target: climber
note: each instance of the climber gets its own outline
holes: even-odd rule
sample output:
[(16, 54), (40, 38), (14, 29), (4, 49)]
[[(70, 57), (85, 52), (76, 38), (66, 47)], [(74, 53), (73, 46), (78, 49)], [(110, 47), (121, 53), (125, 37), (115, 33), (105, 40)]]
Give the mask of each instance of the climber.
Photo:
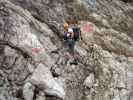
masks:
[(74, 50), (75, 42), (73, 38), (74, 38), (74, 33), (72, 28), (69, 28), (67, 34), (67, 43), (71, 54), (74, 55)]
[(64, 39), (66, 42), (66, 43), (68, 46), (72, 54), (73, 50), (74, 52), (74, 47), (75, 43), (78, 39), (79, 38), (77, 34), (79, 33), (75, 31), (77, 31), (77, 24), (78, 26), (76, 18), (72, 16), (68, 18), (64, 24)]
[(68, 18), (64, 24), (64, 40), (67, 40), (67, 36), (68, 28), (72, 28), (72, 29), (74, 33), (74, 37), (72, 38), (76, 41), (79, 41), (77, 40), (82, 39), (81, 34), (81, 33), (78, 23), (77, 18), (74, 16), (72, 16)]
[[(65, 21), (64, 26), (64, 46), (68, 46), (69, 47), (69, 51), (74, 57), (74, 50), (75, 42), (79, 40), (80, 38), (80, 28), (78, 26), (78, 22), (75, 16), (70, 16), (72, 17), (67, 17), (69, 18)], [(56, 50), (51, 51), (51, 53), (58, 53), (59, 50), (58, 49)]]
[(78, 41), (80, 38), (80, 34), (81, 36), (80, 32), (80, 28), (78, 26), (78, 22), (76, 18), (77, 17), (71, 16), (73, 17), (69, 17), (68, 19), (64, 24), (64, 39), (66, 43), (69, 48), (70, 55), (71, 53), (74, 59), (75, 61), (76, 59), (74, 53), (74, 48), (76, 41)]

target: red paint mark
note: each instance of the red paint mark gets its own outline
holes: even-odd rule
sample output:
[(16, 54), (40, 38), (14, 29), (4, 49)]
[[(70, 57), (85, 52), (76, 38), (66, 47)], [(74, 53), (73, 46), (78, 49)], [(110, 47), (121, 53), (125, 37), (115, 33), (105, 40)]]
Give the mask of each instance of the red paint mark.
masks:
[(32, 52), (37, 53), (39, 53), (41, 50), (41, 48), (32, 48)]
[(94, 27), (93, 23), (87, 22), (83, 25), (83, 31), (88, 32), (93, 32), (94, 31)]

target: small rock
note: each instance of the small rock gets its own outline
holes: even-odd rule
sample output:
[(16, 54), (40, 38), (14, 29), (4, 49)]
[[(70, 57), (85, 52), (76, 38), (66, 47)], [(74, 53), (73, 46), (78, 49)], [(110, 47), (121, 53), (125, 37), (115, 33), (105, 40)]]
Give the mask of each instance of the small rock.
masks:
[(84, 84), (86, 87), (91, 88), (94, 84), (94, 74), (92, 73), (85, 79)]
[(35, 87), (30, 83), (29, 82), (25, 84), (23, 88), (23, 95), (25, 100), (33, 100), (34, 92)]
[(35, 69), (33, 65), (29, 64), (27, 65), (29, 66), (27, 66), (30, 73), (33, 73), (34, 69)]
[(117, 88), (121, 90), (122, 89), (126, 88), (125, 83), (124, 85), (123, 81), (119, 82), (118, 81)]
[(52, 75), (55, 77), (57, 77), (61, 75), (61, 69), (59, 67), (55, 66), (54, 65), (51, 69)]
[(39, 92), (38, 96), (37, 96), (36, 100), (46, 100), (46, 98), (44, 92)]

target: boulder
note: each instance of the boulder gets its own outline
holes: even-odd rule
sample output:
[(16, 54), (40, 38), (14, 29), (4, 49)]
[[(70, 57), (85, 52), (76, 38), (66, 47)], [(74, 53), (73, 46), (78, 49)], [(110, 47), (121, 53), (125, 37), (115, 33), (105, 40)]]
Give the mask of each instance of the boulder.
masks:
[(39, 87), (41, 89), (43, 89), (46, 94), (55, 96), (59, 97), (63, 99), (65, 96), (65, 91), (63, 87), (57, 83), (55, 79), (53, 77), (49, 69), (49, 68), (42, 64), (39, 64), (35, 70), (35, 71), (31, 77), (30, 82), (35, 85)]

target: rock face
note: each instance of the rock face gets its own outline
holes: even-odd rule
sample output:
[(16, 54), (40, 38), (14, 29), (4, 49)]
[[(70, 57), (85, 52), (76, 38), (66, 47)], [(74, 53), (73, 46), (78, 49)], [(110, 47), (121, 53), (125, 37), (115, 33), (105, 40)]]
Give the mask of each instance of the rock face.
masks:
[[(133, 30), (133, 4), (132, 0), (124, 1), (126, 0), (57, 0), (0, 0), (0, 100), (133, 100)], [(63, 34), (63, 23), (65, 18), (70, 15), (76, 15), (79, 19), (82, 32), (82, 37), (83, 39), (76, 43), (75, 52), (78, 61), (78, 65), (71, 65), (70, 63), (73, 58), (64, 45), (62, 36)]]
[(31, 77), (30, 82), (35, 85), (38, 86), (40, 87), (38, 88), (44, 89), (45, 93), (49, 94), (50, 95), (57, 96), (61, 98), (64, 98), (65, 94), (65, 92), (62, 87), (58, 84), (54, 78), (53, 78), (49, 69), (43, 65), (41, 65), (41, 64), (37, 66), (39, 67), (35, 69), (35, 71)]

